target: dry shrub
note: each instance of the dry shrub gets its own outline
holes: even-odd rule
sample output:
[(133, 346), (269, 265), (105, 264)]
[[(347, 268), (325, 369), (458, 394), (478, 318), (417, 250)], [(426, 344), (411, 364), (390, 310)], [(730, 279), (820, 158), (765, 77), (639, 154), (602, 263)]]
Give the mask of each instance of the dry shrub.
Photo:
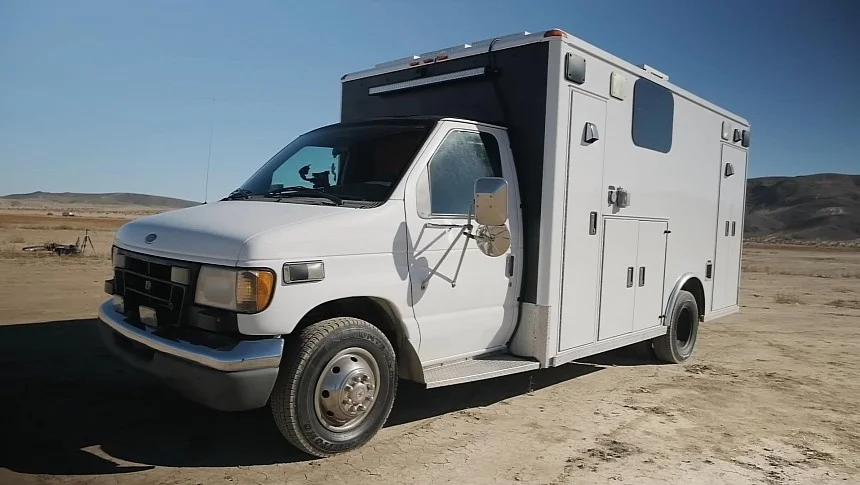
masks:
[(832, 306), (837, 308), (841, 308), (860, 309), (860, 300), (854, 299), (856, 300), (849, 300), (837, 299), (828, 303), (828, 306)]
[(778, 292), (774, 298), (775, 303), (782, 304), (803, 304), (799, 297), (795, 294), (789, 294)]

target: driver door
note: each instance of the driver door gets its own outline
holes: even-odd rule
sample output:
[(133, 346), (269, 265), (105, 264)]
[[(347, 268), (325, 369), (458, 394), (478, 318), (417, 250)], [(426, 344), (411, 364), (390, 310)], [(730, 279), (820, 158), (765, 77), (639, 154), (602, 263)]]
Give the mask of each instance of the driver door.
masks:
[[(405, 200), (406, 221), (409, 238), (409, 275), (411, 286), (411, 305), (421, 333), (419, 356), (424, 365), (462, 357), (467, 357), (503, 348), (511, 335), (516, 319), (521, 244), (518, 194), (506, 131), (469, 123), (445, 121), (439, 125), (406, 181)], [(475, 182), (478, 177), (504, 177), (509, 185), (509, 218), (506, 225), (511, 234), (511, 244), (508, 250), (495, 258), (484, 254), (475, 241), (464, 234), (464, 226), (468, 223)], [(479, 228), (472, 217), (473, 233)]]

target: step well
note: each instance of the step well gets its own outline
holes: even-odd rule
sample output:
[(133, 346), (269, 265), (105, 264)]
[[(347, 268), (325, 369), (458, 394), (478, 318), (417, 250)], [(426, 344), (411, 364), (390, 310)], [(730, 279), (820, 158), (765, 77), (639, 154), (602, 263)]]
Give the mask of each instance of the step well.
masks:
[(427, 388), (440, 387), (503, 376), (537, 369), (541, 366), (537, 361), (525, 359), (506, 354), (495, 354), (444, 364), (424, 367), (424, 375)]

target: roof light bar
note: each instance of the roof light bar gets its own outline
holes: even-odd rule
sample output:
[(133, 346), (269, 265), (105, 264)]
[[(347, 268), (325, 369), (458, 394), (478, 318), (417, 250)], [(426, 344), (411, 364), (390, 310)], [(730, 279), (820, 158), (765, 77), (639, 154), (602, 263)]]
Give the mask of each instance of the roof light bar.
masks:
[(483, 76), (486, 72), (485, 67), (480, 67), (466, 70), (406, 81), (373, 87), (369, 88), (368, 95), (376, 95), (431, 85), (458, 80)]

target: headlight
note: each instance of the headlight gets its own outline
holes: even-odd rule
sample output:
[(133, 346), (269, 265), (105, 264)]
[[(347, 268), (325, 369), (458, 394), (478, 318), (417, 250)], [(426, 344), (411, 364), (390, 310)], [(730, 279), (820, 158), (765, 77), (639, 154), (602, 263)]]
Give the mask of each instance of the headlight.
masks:
[(271, 270), (262, 269), (224, 268), (211, 266), (202, 266), (199, 273), (195, 295), (195, 303), (202, 305), (225, 309), (245, 313), (255, 313), (261, 311), (267, 307), (271, 300), (274, 288), (275, 276)]

